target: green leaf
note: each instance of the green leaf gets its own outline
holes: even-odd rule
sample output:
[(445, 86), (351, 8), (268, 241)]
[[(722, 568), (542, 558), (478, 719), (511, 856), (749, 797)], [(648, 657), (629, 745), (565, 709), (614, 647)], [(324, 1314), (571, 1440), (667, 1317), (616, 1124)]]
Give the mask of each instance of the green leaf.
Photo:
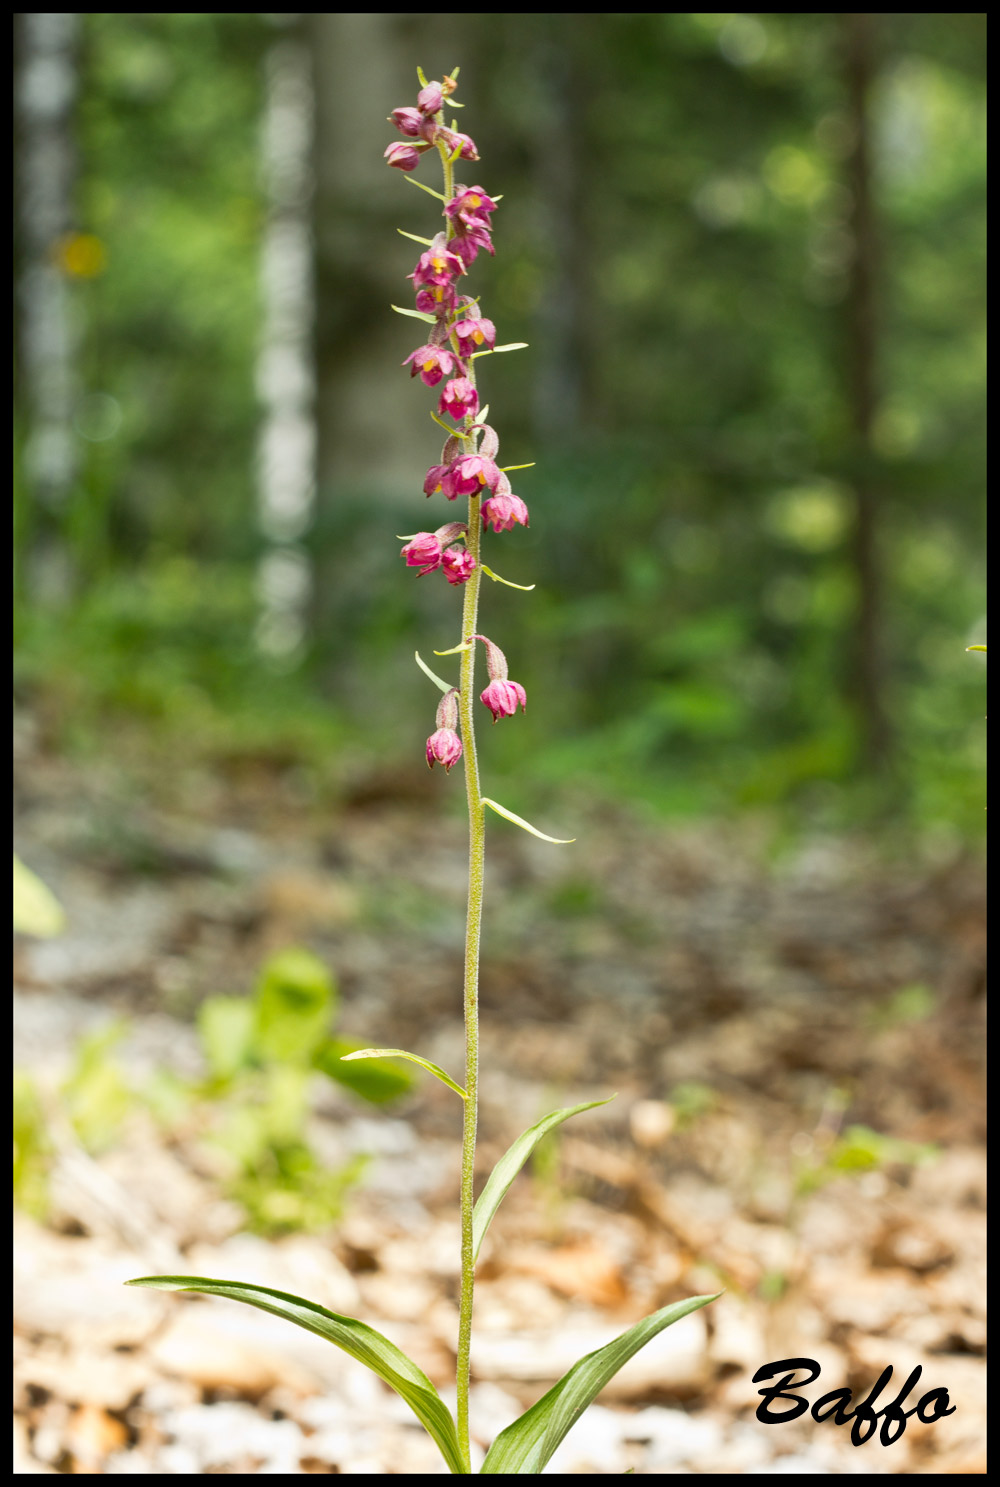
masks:
[(328, 1077), (371, 1103), (382, 1104), (406, 1094), (413, 1087), (414, 1079), (409, 1071), (391, 1063), (373, 1060), (355, 1064), (344, 1063), (354, 1053), (367, 1051), (358, 1041), (333, 1038), (323, 1044), (313, 1057), (313, 1066)]
[(438, 192), (421, 182), (416, 180), (411, 176), (408, 175), (403, 178), (413, 185), (433, 196), (444, 203), (446, 199), (442, 193)]
[(444, 693), (452, 690), (452, 686), (438, 677), (423, 661), (418, 652), (415, 652), (415, 659), (418, 665), (421, 669), (436, 686)]
[(517, 349), (526, 349), (530, 343), (509, 343), (507, 344), (472, 353), (470, 360), (487, 355), (498, 354), (511, 351)]
[(445, 656), (467, 651), (473, 648), (473, 641), (465, 641), (447, 650), (439, 651), (435, 651), (434, 654), (440, 656)]
[(396, 313), (413, 318), (419, 319), (428, 323), (434, 324), (436, 321), (436, 317), (428, 313), (409, 308), (396, 306), (394, 304), (390, 306)]
[(579, 1360), (548, 1393), (495, 1439), (480, 1470), (485, 1474), (540, 1474), (565, 1436), (601, 1390), (631, 1357), (666, 1327), (716, 1299), (716, 1295), (706, 1295), (671, 1304), (639, 1322), (608, 1344)]
[(328, 967), (315, 955), (306, 949), (290, 948), (270, 957), (263, 967), (255, 992), (256, 1010), (255, 1045), (261, 1056), (268, 1061), (286, 1062), (307, 1060), (327, 1032), (336, 997), (335, 987)]
[(404, 1353), (380, 1333), (359, 1320), (336, 1314), (303, 1298), (272, 1289), (243, 1283), (187, 1276), (154, 1276), (130, 1280), (128, 1285), (172, 1291), (188, 1291), (234, 1299), (288, 1320), (336, 1345), (370, 1369), (402, 1397), (432, 1437), (453, 1474), (466, 1474), (467, 1468), (461, 1455), (454, 1420), (429, 1379)]
[(540, 832), (524, 819), (511, 812), (488, 797), (481, 797), (483, 805), (488, 806), (497, 813), (542, 840), (555, 844), (570, 844), (577, 839), (557, 839)]
[(976, 644), (966, 647), (967, 652), (968, 651), (987, 652), (987, 645)]
[[(433, 240), (396, 228), (397, 232), (401, 235), (422, 245), (429, 247), (433, 245)], [(425, 312), (409, 311), (401, 311), (401, 313), (418, 314), (432, 320), (436, 317), (425, 315)]]
[(587, 1102), (551, 1112), (521, 1134), (512, 1144), (494, 1167), (475, 1205), (473, 1215), (473, 1257), (475, 1261), (490, 1223), (515, 1178), (534, 1149), (547, 1133), (573, 1116), (608, 1103), (617, 1096), (612, 1095), (606, 1099)]
[(480, 565), (484, 574), (492, 580), (512, 588), (525, 591), (532, 591), (537, 585), (520, 585), (507, 580), (503, 578), (488, 567), (485, 563), (481, 563)]
[(509, 466), (504, 467), (500, 467), (506, 474), (512, 471), (535, 467), (536, 462), (528, 462), (528, 463)]
[(400, 1057), (414, 1062), (433, 1074), (464, 1099), (468, 1099), (466, 1090), (457, 1083), (438, 1065), (422, 1057), (404, 1050), (388, 1048), (365, 1048), (342, 1056), (342, 1061), (391, 1057)]
[(227, 1081), (250, 1063), (253, 1050), (255, 1018), (254, 1005), (244, 997), (215, 996), (206, 999), (197, 1010), (197, 1026), (203, 1049), (213, 1076)]
[(61, 906), (47, 885), (13, 854), (13, 927), (15, 931), (45, 938), (58, 935), (65, 928), (65, 916)]

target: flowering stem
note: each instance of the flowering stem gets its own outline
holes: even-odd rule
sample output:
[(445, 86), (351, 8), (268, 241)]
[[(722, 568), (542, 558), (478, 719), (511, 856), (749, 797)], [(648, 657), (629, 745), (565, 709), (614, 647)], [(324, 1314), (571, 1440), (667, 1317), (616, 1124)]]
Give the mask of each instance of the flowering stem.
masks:
[[(464, 1014), (466, 1041), (465, 1086), (461, 1175), (461, 1272), (459, 1324), (456, 1367), (458, 1441), (468, 1474), (472, 1474), (469, 1435), (469, 1382), (475, 1270), (473, 1224), (475, 1154), (478, 1107), (478, 1054), (479, 1032), (478, 999), (479, 958), (484, 887), (485, 838), (485, 814), (480, 787), (474, 721), (475, 636), (478, 626), (478, 603), (482, 572), (479, 560), (481, 539), (480, 494), (469, 494), (466, 545), (476, 564), (463, 590), (462, 641), (470, 644), (461, 657), (459, 708), (469, 823), (469, 868), (464, 972)], [(447, 148), (439, 147), (444, 171), (444, 192), (446, 203), (454, 196), (454, 172)], [(465, 420), (466, 429), (475, 421), (470, 414)], [(475, 386), (475, 377), (470, 361), (469, 376)], [(457, 338), (450, 337), (457, 352)]]

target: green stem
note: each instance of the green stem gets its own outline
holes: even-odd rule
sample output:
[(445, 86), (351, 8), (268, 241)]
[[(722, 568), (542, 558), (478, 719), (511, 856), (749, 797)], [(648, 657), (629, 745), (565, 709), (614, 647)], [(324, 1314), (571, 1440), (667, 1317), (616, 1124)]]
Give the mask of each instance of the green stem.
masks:
[[(469, 867), (463, 999), (466, 1040), (465, 1088), (461, 1174), (461, 1286), (456, 1368), (458, 1440), (468, 1474), (472, 1471), (469, 1438), (469, 1404), (470, 1360), (474, 1290), (473, 1211), (478, 1098), (478, 983), (481, 924), (484, 888), (485, 824), (479, 777), (474, 722), (475, 635), (478, 627), (478, 603), (482, 572), (480, 564), (481, 526), (479, 493), (469, 495), (467, 547), (476, 564), (464, 588), (462, 640), (471, 644), (461, 657), (459, 707), (469, 822)], [(446, 202), (454, 195), (454, 176), (447, 150), (441, 147)], [(475, 386), (474, 367), (469, 362), (469, 377)], [(475, 420), (471, 417), (465, 418), (466, 430)], [(448, 237), (453, 235), (453, 225), (448, 221)], [(456, 350), (458, 339), (451, 337)]]

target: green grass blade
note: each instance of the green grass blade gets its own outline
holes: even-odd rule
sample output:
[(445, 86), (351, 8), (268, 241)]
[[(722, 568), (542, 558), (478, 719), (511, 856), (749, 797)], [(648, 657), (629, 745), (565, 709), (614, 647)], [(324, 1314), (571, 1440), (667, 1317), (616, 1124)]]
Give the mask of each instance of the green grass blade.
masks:
[(713, 1294), (691, 1298), (666, 1307), (639, 1322), (604, 1347), (583, 1357), (529, 1410), (500, 1434), (492, 1444), (481, 1469), (483, 1474), (540, 1474), (565, 1436), (601, 1390), (626, 1362), (649, 1341), (668, 1326), (717, 1298)]
[(512, 1144), (494, 1167), (475, 1205), (473, 1216), (473, 1258), (477, 1257), (483, 1239), (491, 1221), (513, 1181), (540, 1140), (551, 1130), (577, 1114), (610, 1102), (615, 1096), (606, 1099), (588, 1102), (551, 1112), (521, 1134)]
[(379, 1332), (361, 1321), (333, 1313), (303, 1298), (268, 1288), (244, 1283), (185, 1276), (152, 1276), (129, 1281), (129, 1285), (168, 1290), (195, 1292), (238, 1300), (289, 1321), (331, 1342), (369, 1368), (405, 1400), (439, 1448), (452, 1474), (466, 1474), (452, 1415), (425, 1374), (405, 1354)]

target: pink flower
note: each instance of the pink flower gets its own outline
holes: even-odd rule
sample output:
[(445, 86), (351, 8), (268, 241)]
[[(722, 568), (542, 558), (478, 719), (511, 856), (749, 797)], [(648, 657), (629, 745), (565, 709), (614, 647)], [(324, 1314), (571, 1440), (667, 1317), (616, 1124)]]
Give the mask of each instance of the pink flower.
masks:
[(420, 567), (419, 577), (433, 571), (442, 565), (442, 550), (440, 541), (436, 534), (425, 532), (417, 534), (401, 551), (401, 555), (405, 558), (407, 566)]
[(479, 405), (478, 393), (469, 379), (464, 376), (452, 379), (447, 383), (439, 401), (438, 413), (442, 415), (447, 414), (457, 420), (469, 414), (475, 414)]
[(415, 147), (399, 142), (394, 142), (388, 146), (384, 152), (384, 157), (390, 166), (395, 167), (407, 172), (414, 170), (419, 162), (419, 153)]
[(461, 259), (465, 265), (471, 264), (478, 254), (479, 248), (483, 247), (494, 257), (495, 252), (488, 228), (477, 225), (456, 234), (450, 241), (451, 248)]
[(449, 583), (455, 586), (465, 583), (477, 566), (472, 554), (464, 547), (454, 547), (446, 550), (442, 556), (442, 566)]
[(403, 135), (412, 138), (419, 137), (424, 120), (418, 109), (407, 107), (401, 107), (393, 110), (390, 117), (392, 122)]
[(450, 500), (458, 496), (478, 493), (483, 486), (488, 486), (491, 491), (495, 491), (501, 479), (502, 473), (492, 460), (479, 454), (465, 455), (453, 462), (441, 479), (441, 488)]
[(507, 680), (493, 680), (480, 695), (480, 700), (492, 711), (494, 724), (500, 717), (514, 715), (519, 705), (524, 712), (526, 701), (525, 690), (518, 683)]
[(458, 691), (452, 687), (442, 698), (436, 713), (436, 732), (427, 740), (426, 751), (428, 766), (432, 767), (435, 762), (442, 764), (447, 772), (461, 756), (462, 750), (461, 740), (455, 730), (458, 723)]
[(451, 728), (440, 728), (428, 738), (426, 746), (426, 755), (429, 768), (436, 762), (444, 766), (447, 773), (462, 755), (462, 743), (457, 733)]
[[(450, 286), (454, 277), (465, 272), (464, 263), (460, 257), (445, 246), (444, 233), (438, 235), (433, 246), (422, 254), (413, 273), (407, 277), (413, 278), (416, 287), (421, 288), (431, 286), (446, 287)], [(405, 145), (397, 145), (389, 148), (404, 149), (413, 148)]]
[(447, 471), (449, 466), (442, 464), (433, 466), (428, 471), (423, 486), (424, 493), (429, 497), (442, 487), (442, 480)]
[(455, 370), (457, 363), (454, 353), (445, 347), (426, 344), (410, 354), (402, 365), (411, 364), (411, 377), (419, 374), (423, 382), (428, 386), (433, 386), (440, 382), (443, 376), (449, 375)]
[(484, 527), (492, 525), (494, 532), (498, 533), (503, 530), (512, 530), (514, 523), (528, 526), (528, 509), (523, 501), (508, 490), (495, 493), (483, 503), (482, 512)]
[(456, 292), (450, 281), (447, 285), (430, 288), (422, 288), (417, 291), (415, 303), (417, 309), (425, 313), (440, 314), (447, 313), (454, 309), (457, 299)]
[(485, 193), (481, 187), (475, 186), (470, 188), (461, 188), (445, 207), (445, 214), (452, 219), (458, 218), (466, 226), (478, 225), (489, 230), (489, 214), (496, 209), (497, 203)]
[(443, 94), (442, 85), (437, 82), (432, 82), (419, 91), (417, 101), (419, 110), (426, 115), (437, 113), (441, 109), (443, 101)]
[(492, 348), (495, 344), (496, 330), (492, 321), (486, 318), (470, 317), (461, 320), (454, 324), (452, 329), (458, 340), (461, 353), (466, 356), (483, 347)]

